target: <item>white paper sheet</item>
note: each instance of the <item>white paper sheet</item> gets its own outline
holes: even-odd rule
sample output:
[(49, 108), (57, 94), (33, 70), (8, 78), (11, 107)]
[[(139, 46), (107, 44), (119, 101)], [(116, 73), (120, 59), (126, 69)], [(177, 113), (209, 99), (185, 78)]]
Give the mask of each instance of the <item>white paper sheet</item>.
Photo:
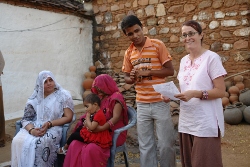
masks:
[(155, 91), (163, 95), (164, 96), (166, 96), (173, 100), (180, 100), (178, 99), (173, 96), (180, 93), (178, 89), (174, 83), (172, 82), (174, 81), (170, 81), (170, 82), (159, 84), (152, 85)]

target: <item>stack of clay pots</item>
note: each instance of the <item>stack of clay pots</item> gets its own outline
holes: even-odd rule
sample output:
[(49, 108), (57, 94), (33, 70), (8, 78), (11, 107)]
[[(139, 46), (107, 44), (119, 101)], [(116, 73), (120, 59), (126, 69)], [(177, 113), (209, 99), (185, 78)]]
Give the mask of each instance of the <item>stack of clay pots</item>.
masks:
[(245, 88), (245, 86), (243, 82), (243, 76), (239, 75), (238, 75), (234, 77), (234, 81), (233, 82), (229, 81), (225, 81), (227, 91), (225, 95), (222, 99), (222, 103), (224, 110), (224, 118), (226, 123), (234, 125), (241, 123), (243, 119), (244, 120), (248, 123), (250, 123), (250, 92), (249, 88)]
[(95, 77), (96, 77), (96, 72), (95, 74), (96, 68), (95, 66), (90, 66), (89, 68), (89, 72), (87, 72), (84, 74), (85, 78), (82, 83), (82, 86), (84, 91), (82, 96), (83, 100), (87, 95), (91, 93), (91, 89), (92, 85), (93, 82)]

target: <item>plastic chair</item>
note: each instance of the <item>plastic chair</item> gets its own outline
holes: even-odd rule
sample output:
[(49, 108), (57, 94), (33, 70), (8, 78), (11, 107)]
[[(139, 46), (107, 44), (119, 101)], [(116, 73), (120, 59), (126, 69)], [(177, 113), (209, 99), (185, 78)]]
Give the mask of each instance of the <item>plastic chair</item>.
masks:
[(129, 106), (127, 106), (128, 108), (128, 115), (129, 121), (128, 125), (124, 126), (124, 127), (117, 129), (114, 131), (114, 135), (112, 141), (112, 146), (110, 152), (110, 158), (109, 156), (107, 167), (114, 167), (115, 158), (115, 154), (121, 152), (123, 152), (125, 163), (126, 167), (129, 167), (128, 158), (127, 150), (126, 145), (126, 141), (123, 145), (116, 147), (116, 143), (117, 139), (121, 132), (122, 132), (129, 129), (130, 128), (136, 125), (137, 119), (137, 114), (134, 108)]
[[(74, 113), (71, 123), (64, 124), (63, 127), (62, 132), (63, 130), (62, 135), (62, 137), (60, 143), (60, 147), (64, 146), (67, 140), (67, 131), (68, 131), (71, 124), (72, 123), (74, 122), (76, 117)], [(17, 121), (16, 122), (16, 129), (15, 136), (20, 130), (21, 127), (22, 129), (21, 119)]]
[[(62, 137), (60, 143), (60, 147), (64, 146), (67, 140), (67, 132), (69, 129), (71, 124), (75, 121), (76, 117), (76, 115), (74, 114), (71, 122), (63, 125), (62, 133)], [(63, 166), (64, 156), (65, 155), (61, 155), (57, 154), (57, 158), (55, 162), (54, 167), (61, 167)], [(15, 136), (20, 130), (21, 127), (22, 129), (21, 119), (17, 121), (16, 122), (16, 131)]]

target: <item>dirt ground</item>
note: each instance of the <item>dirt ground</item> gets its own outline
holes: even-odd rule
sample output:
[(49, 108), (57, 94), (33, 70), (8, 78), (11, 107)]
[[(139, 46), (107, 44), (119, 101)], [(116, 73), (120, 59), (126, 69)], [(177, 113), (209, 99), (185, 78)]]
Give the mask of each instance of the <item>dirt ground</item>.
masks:
[[(222, 149), (223, 163), (224, 167), (250, 167), (250, 125), (244, 122), (240, 123), (242, 124), (237, 125), (233, 125), (225, 124), (225, 135), (222, 139)], [(18, 119), (6, 121), (6, 134), (7, 142), (5, 147), (0, 148), (0, 167), (1, 163), (11, 161), (11, 142), (13, 137), (15, 133), (15, 121)], [(127, 145), (129, 154), (129, 162), (131, 167), (139, 167), (139, 156), (138, 143), (136, 137), (136, 126), (135, 128), (130, 129), (128, 133)], [(116, 162), (115, 167), (121, 167), (125, 166), (123, 159), (118, 155), (116, 158)], [(82, 105), (75, 106), (77, 119), (83, 114)], [(178, 167), (180, 166), (180, 163), (176, 163)], [(177, 154), (177, 158), (179, 158), (178, 156)]]

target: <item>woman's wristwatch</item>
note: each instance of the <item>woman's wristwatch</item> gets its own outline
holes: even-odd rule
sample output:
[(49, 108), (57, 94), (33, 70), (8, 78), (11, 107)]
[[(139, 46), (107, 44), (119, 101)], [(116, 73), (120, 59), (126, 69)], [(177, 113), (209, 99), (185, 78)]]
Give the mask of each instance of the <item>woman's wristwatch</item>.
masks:
[(31, 131), (36, 128), (33, 127), (28, 130), (29, 134), (31, 134)]
[(48, 130), (49, 129), (52, 127), (53, 127), (52, 122), (50, 121), (46, 122), (49, 124)]

